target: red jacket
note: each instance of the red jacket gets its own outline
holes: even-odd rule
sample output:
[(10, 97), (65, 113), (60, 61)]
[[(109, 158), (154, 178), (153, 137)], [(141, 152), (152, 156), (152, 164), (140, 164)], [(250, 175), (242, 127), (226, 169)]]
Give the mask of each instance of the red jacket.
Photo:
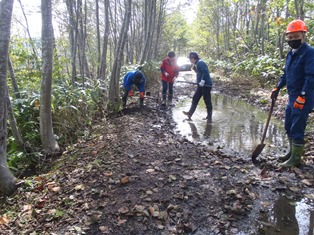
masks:
[[(172, 83), (174, 82), (174, 77), (178, 76), (179, 71), (179, 67), (177, 65), (176, 60), (171, 64), (168, 57), (166, 57), (162, 62), (160, 69), (162, 73), (162, 80), (167, 82)], [(169, 75), (170, 76), (166, 77), (165, 73), (166, 71)]]

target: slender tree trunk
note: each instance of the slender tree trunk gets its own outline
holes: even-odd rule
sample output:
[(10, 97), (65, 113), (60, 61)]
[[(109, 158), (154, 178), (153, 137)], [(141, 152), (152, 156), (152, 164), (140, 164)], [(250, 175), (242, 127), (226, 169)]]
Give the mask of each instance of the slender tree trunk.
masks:
[(100, 31), (100, 27), (99, 10), (99, 0), (96, 0), (96, 31), (97, 49), (97, 78), (99, 78), (101, 74), (100, 70), (101, 66), (101, 44)]
[(149, 23), (151, 24), (150, 29), (150, 37), (148, 39), (149, 42), (147, 56), (146, 55), (146, 60), (148, 61), (152, 59), (153, 59), (152, 51), (152, 47), (155, 33), (156, 16), (156, 4), (157, 6), (156, 0), (152, 0), (151, 10), (150, 15), (151, 16), (150, 19), (151, 22)]
[(52, 0), (41, 0), (42, 22), (42, 58), (43, 64), (42, 73), (41, 90), (40, 113), (40, 134), (43, 147), (44, 151), (48, 153), (53, 153), (59, 151), (59, 147), (54, 135), (53, 131), (52, 122), (51, 97), (52, 82), (53, 60), (53, 55), (54, 35), (52, 23)]
[(153, 54), (154, 58), (158, 55), (158, 51), (159, 43), (161, 35), (162, 29), (161, 31), (162, 20), (164, 16), (164, 0), (160, 0), (159, 5), (160, 3), (159, 8), (158, 17), (156, 33), (156, 42), (154, 47)]
[(77, 26), (75, 18), (74, 11), (75, 6), (73, 5), (72, 0), (67, 0), (66, 2), (67, 10), (69, 13), (69, 25), (70, 27), (69, 34), (71, 49), (71, 61), (72, 69), (71, 76), (72, 88), (74, 88), (77, 74), (76, 76), (76, 59), (77, 37), (76, 30)]
[[(12, 104), (10, 99), (8, 98), (7, 104), (9, 120), (11, 129), (12, 130), (12, 134), (17, 144), (20, 148), (23, 148), (24, 147), (24, 143), (19, 131), (14, 114), (14, 112), (12, 108)], [(15, 98), (19, 99), (20, 97), (20, 95), (18, 87), (16, 80), (14, 71), (12, 63), (9, 56), (8, 61), (8, 65), (10, 73), (12, 85), (13, 86), (14, 94)], [(7, 93), (9, 96), (9, 90), (7, 86)]]
[(11, 60), (9, 56), (8, 61), (8, 65), (10, 73), (12, 86), (13, 88), (15, 98), (19, 99), (20, 97), (21, 99), (20, 94), (18, 86), (16, 79), (13, 65)]
[(144, 17), (146, 26), (144, 27), (145, 35), (145, 43), (144, 48), (140, 62), (140, 64), (143, 64), (148, 58), (148, 54), (150, 50), (150, 42), (152, 33), (153, 25), (153, 18), (152, 20), (153, 14), (152, 16), (153, 10), (153, 2), (151, 1), (146, 1), (145, 4), (145, 15)]
[(102, 52), (101, 65), (101, 80), (104, 81), (106, 80), (107, 66), (107, 53), (109, 37), (109, 23), (110, 25), (109, 18), (109, 12), (110, 4), (109, 0), (104, 0), (105, 16), (105, 26), (104, 35)]
[(125, 13), (123, 22), (121, 30), (115, 58), (112, 70), (112, 73), (110, 81), (109, 92), (109, 101), (112, 108), (116, 109), (120, 101), (119, 96), (119, 84), (121, 65), (123, 57), (123, 52), (126, 41), (127, 35), (128, 30), (131, 16), (131, 12), (132, 0), (125, 0), (127, 1), (127, 5), (125, 7)]
[[(22, 149), (24, 148), (24, 143), (19, 131), (14, 114), (12, 107), (11, 101), (8, 96), (7, 103), (8, 113), (9, 121), (12, 133), (13, 136), (19, 148)], [(7, 89), (7, 93), (9, 94), (8, 90), (8, 86)]]
[(13, 4), (14, 0), (2, 0), (0, 3), (0, 67), (0, 195), (11, 195), (16, 189), (15, 178), (8, 168), (6, 152), (7, 148), (7, 104), (8, 100), (7, 85), (7, 78), (8, 56), (8, 51), (10, 39), (11, 20), (12, 16)]
[(32, 38), (29, 30), (29, 26), (27, 17), (25, 13), (24, 8), (21, 2), (21, 0), (18, 0), (19, 3), (25, 20), (26, 24), (26, 29), (30, 42), (30, 44), (31, 46), (35, 57), (37, 69), (39, 67), (38, 56), (36, 52), (34, 40)]

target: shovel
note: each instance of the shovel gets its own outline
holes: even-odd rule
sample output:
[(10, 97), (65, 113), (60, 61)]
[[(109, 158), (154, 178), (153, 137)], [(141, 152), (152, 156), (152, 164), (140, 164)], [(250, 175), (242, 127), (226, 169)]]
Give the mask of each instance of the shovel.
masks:
[[(184, 81), (176, 80), (175, 82), (185, 83), (194, 85), (198, 85), (198, 83), (194, 82)], [(204, 87), (213, 87), (209, 85), (208, 85), (204, 85)]]
[(256, 164), (257, 162), (256, 158), (257, 158), (260, 153), (261, 153), (265, 146), (264, 142), (266, 135), (270, 120), (273, 110), (275, 102), (275, 99), (272, 99), (271, 105), (268, 116), (265, 127), (262, 138), (261, 142), (262, 143), (257, 146), (252, 154), (252, 160), (253, 164)]

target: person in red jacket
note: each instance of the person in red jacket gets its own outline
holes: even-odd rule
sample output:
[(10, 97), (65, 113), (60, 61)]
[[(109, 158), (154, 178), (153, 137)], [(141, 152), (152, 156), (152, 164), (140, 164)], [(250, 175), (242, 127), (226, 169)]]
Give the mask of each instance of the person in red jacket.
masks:
[(179, 67), (177, 66), (175, 54), (173, 51), (170, 51), (167, 57), (163, 60), (161, 65), (160, 68), (162, 74), (161, 79), (162, 77), (162, 104), (166, 106), (167, 94), (167, 89), (168, 91), (168, 105), (172, 105), (173, 91), (173, 84), (175, 79), (178, 75), (179, 71)]

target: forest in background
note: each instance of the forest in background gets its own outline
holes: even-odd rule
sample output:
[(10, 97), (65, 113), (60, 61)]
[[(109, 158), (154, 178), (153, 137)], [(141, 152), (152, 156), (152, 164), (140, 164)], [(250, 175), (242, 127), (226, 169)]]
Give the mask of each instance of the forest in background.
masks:
[[(149, 1), (137, 0), (43, 0), (41, 10), (43, 22), (41, 37), (33, 37), (28, 30), (33, 26), (28, 24), (26, 13), (20, 18), (13, 17), (11, 22), (2, 23), (23, 24), (24, 31), (11, 36), (10, 41), (8, 65), (8, 92), (10, 99), (8, 111), (8, 132), (6, 157), (10, 168), (18, 177), (24, 175), (25, 169), (36, 166), (48, 155), (58, 151), (75, 142), (79, 136), (88, 135), (88, 129), (97, 118), (120, 109), (120, 95), (121, 81), (125, 73), (140, 66), (148, 80), (147, 86), (159, 80), (159, 64), (169, 50), (174, 50), (178, 56), (186, 56), (189, 51), (197, 51), (208, 64), (211, 71), (220, 71), (233, 79), (246, 78), (263, 87), (275, 83), (280, 76), (288, 47), (285, 42), (285, 29), (288, 23), (296, 18), (304, 20), (309, 30), (307, 34), (307, 42), (314, 46), (314, 23), (313, 19), (314, 3), (309, 0), (226, 0), (222, 1), (202, 0), (196, 6), (194, 1), (184, 1), (180, 4), (175, 4), (176, 0), (153, 0)], [(197, 7), (195, 20), (189, 25), (182, 10), (187, 5), (191, 8)], [(41, 110), (41, 105), (47, 101), (51, 110), (45, 117)], [(10, 3), (14, 0), (1, 0), (2, 11)], [(51, 28), (52, 17), (58, 22), (58, 29)], [(51, 45), (52, 55), (45, 53), (46, 45)], [(23, 11), (23, 2), (16, 0), (13, 4), (18, 4)], [(43, 132), (41, 126), (48, 127), (48, 134)], [(50, 83), (44, 80), (48, 77), (52, 77)], [(43, 136), (48, 137), (43, 145)], [(54, 37), (54, 31), (58, 31), (58, 36)]]

